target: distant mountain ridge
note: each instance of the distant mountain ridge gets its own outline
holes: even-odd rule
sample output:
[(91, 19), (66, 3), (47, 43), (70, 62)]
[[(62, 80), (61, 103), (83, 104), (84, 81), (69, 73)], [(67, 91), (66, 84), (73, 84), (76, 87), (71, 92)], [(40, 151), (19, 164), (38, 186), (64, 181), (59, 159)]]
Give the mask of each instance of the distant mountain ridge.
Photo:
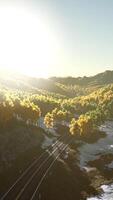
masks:
[(105, 71), (105, 72), (97, 74), (98, 75), (88, 77), (84, 76), (85, 77), (80, 77), (76, 78), (72, 77), (53, 77), (46, 79), (42, 78), (30, 77), (24, 75), (16, 74), (5, 76), (0, 76), (0, 88), (9, 89), (14, 89), (32, 92), (39, 93), (39, 94), (46, 91), (47, 92), (51, 92), (57, 94), (66, 96), (71, 97), (79, 96), (88, 94), (96, 89), (104, 86), (105, 85), (113, 83), (113, 71)]
[(82, 86), (95, 85), (93, 86), (97, 85), (101, 85), (113, 83), (113, 71), (108, 70), (102, 73), (100, 73), (96, 75), (88, 77), (84, 76), (85, 77), (76, 77), (78, 78), (72, 77), (62, 77), (64, 78), (58, 77), (52, 77), (51, 80), (64, 84), (69, 85), (78, 85)]

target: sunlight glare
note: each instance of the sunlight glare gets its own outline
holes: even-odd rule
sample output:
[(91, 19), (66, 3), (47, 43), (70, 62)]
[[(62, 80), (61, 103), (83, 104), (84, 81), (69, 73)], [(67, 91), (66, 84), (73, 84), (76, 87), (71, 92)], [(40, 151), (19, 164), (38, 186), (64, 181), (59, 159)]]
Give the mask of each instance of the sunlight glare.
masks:
[(48, 71), (54, 60), (58, 50), (58, 43), (55, 37), (46, 20), (38, 13), (38, 14), (34, 13), (29, 10), (27, 10), (17, 7), (1, 7), (0, 10), (0, 29), (1, 27), (0, 34), (0, 68), (4, 68), (10, 70), (14, 70), (25, 74), (34, 75), (34, 74), (38, 76), (39, 77), (47, 77), (48, 75)]

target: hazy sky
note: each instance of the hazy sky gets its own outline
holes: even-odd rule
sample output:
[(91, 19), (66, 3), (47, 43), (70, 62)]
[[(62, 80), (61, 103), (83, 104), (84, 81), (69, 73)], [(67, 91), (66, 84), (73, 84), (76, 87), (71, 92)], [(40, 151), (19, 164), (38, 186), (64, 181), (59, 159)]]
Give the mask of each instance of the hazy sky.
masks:
[(0, 67), (12, 70), (16, 69), (20, 72), (38, 76), (71, 76), (77, 76), (90, 75), (110, 69), (113, 70), (113, 0), (44, 0), (20, 1), (0, 0), (0, 28), (1, 26), (0, 35)]

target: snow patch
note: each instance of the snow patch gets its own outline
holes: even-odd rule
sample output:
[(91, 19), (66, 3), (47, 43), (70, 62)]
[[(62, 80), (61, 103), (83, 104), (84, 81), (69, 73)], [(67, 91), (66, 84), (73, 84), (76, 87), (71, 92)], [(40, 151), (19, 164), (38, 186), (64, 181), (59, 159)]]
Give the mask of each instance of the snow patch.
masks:
[(99, 155), (108, 153), (113, 153), (113, 121), (111, 122), (106, 122), (104, 126), (103, 124), (100, 128), (102, 130), (106, 132), (106, 136), (105, 138), (101, 138), (95, 143), (91, 144), (85, 143), (78, 148), (79, 152), (80, 166), (82, 169), (85, 166), (87, 166), (87, 163), (90, 161), (92, 161), (99, 158)]
[(113, 200), (113, 184), (109, 185), (102, 185), (101, 188), (103, 190), (103, 194), (101, 196), (97, 197), (86, 198), (88, 199), (86, 200)]
[(87, 173), (98, 170), (94, 167), (83, 167), (83, 168)]
[(108, 168), (113, 169), (113, 160), (111, 163), (107, 165)]
[(38, 120), (38, 126), (43, 129), (46, 131), (44, 132), (48, 132), (52, 134), (52, 135), (57, 137), (58, 135), (56, 132), (55, 128), (47, 128), (44, 123), (44, 117), (40, 117)]
[(54, 142), (55, 138), (50, 138), (45, 135), (45, 138), (43, 143), (42, 144), (42, 149), (44, 149), (50, 146), (51, 144), (51, 147)]

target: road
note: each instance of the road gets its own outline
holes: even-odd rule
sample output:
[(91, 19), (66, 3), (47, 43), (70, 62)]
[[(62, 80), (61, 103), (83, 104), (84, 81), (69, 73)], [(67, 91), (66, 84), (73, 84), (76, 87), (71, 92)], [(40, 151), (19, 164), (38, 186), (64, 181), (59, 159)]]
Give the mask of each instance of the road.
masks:
[(51, 169), (57, 160), (60, 155), (67, 149), (68, 145), (72, 140), (71, 136), (63, 135), (65, 136), (60, 137), (57, 141), (35, 160), (34, 161), (20, 176), (16, 181), (3, 196), (1, 199), (2, 200), (30, 200), (39, 199), (39, 188), (40, 188), (48, 173)]

